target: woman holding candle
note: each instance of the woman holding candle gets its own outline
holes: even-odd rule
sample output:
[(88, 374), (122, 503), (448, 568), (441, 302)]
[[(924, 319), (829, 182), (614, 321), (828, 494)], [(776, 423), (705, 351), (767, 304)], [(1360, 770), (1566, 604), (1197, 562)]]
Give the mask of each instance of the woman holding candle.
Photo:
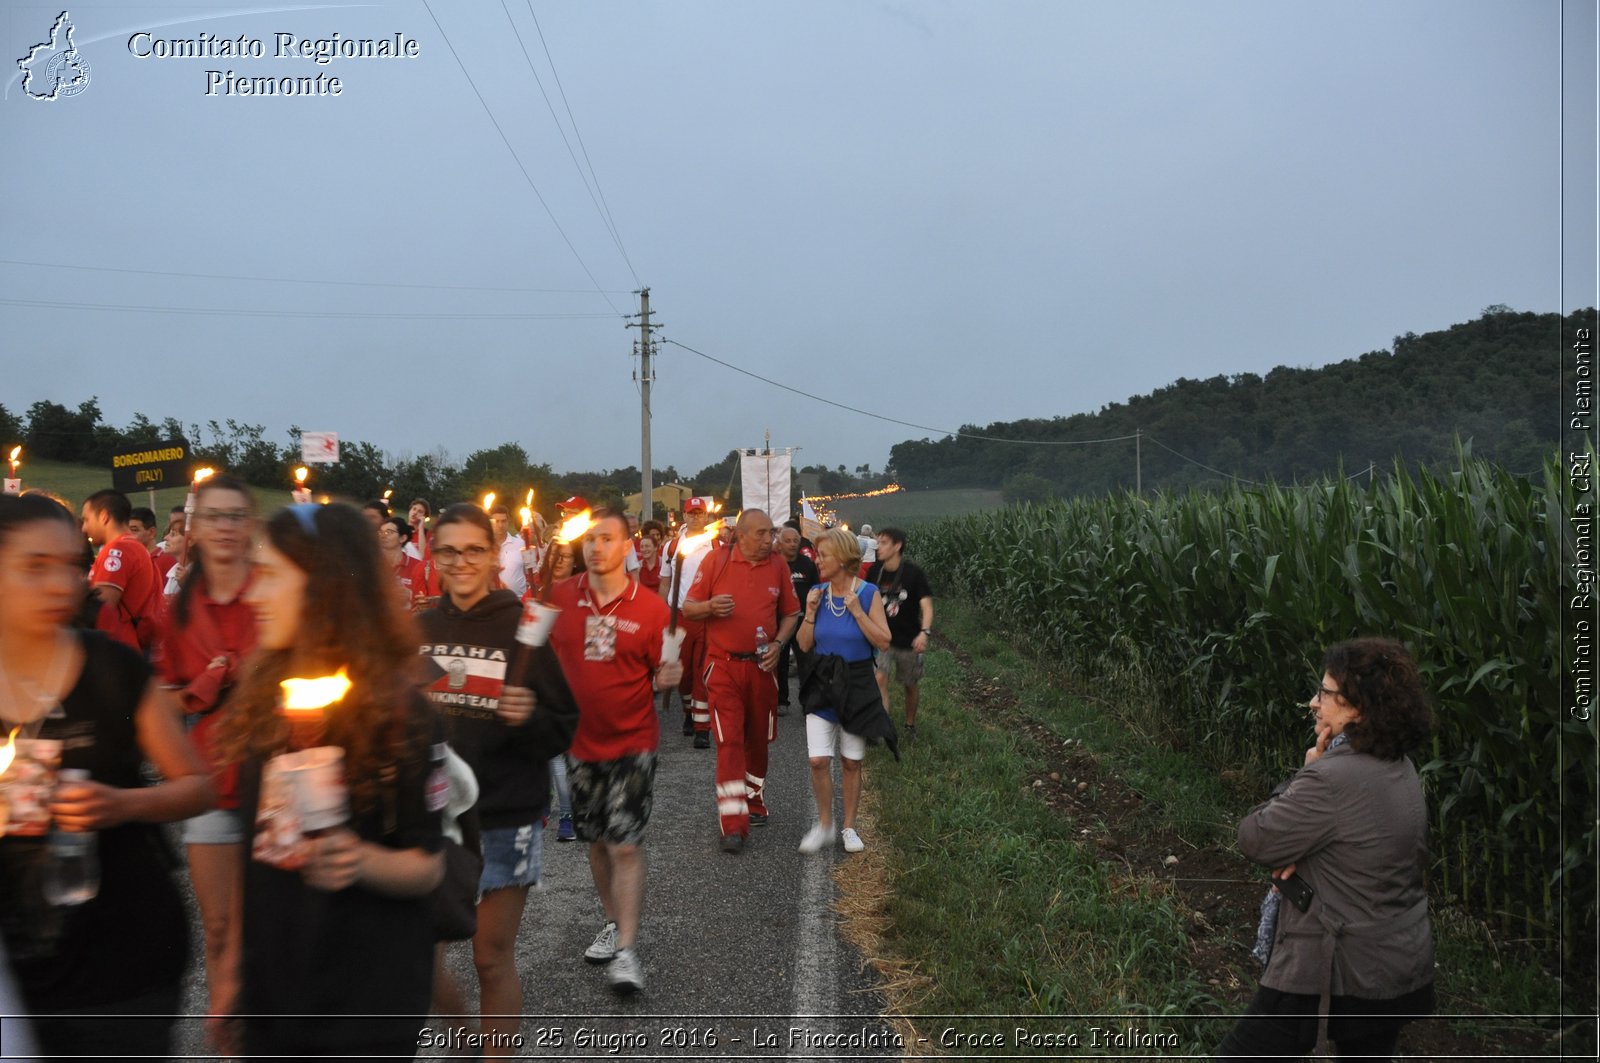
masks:
[[(410, 1058), (429, 1007), (434, 940), (429, 896), (443, 876), (440, 811), (446, 789), (441, 724), (415, 686), (417, 631), (391, 589), (392, 576), (380, 557), (370, 523), (351, 506), (302, 504), (285, 508), (266, 522), (246, 600), (256, 615), (259, 651), (248, 664), (219, 735), (219, 750), (228, 761), (240, 763), (240, 810), (256, 830), (255, 855), (244, 871), (242, 969), (237, 1011), (244, 1016), (243, 1047), (251, 1055), (366, 1054)], [(342, 755), (349, 807), (346, 824), (310, 833), (292, 861), (266, 862), (269, 836), (283, 826), (263, 796), (264, 772), (278, 779), (285, 753), (314, 746)], [(289, 718), (283, 708), (284, 680), (323, 676), (346, 670), (351, 685), (339, 701)]]
[[(0, 497), (0, 739), (17, 755), (0, 779), (10, 821), (0, 847), (0, 933), (44, 1054), (166, 1056), (187, 953), (187, 920), (171, 873), (175, 864), (155, 824), (196, 816), (215, 801), (207, 767), (183, 734), (176, 708), (137, 653), (98, 634), (67, 629), (85, 592), (82, 535), (74, 514), (45, 496)], [(98, 892), (80, 904), (46, 901), (51, 883), (49, 832), (97, 832)], [(28, 777), (41, 782), (39, 816), (28, 820), (29, 804), (16, 785)], [(57, 768), (87, 770), (89, 781), (49, 783)], [(139, 769), (148, 758), (165, 781), (147, 786)], [(138, 1021), (92, 1022), (81, 1014), (145, 1016)]]
[(197, 491), (192, 548), (180, 589), (165, 615), (160, 638), (160, 670), (163, 681), (178, 693), (192, 742), (213, 771), (219, 807), (187, 821), (183, 830), (189, 871), (199, 908), (205, 940), (205, 965), (210, 1013), (215, 1017), (231, 1013), (237, 984), (244, 825), (240, 812), (236, 768), (217, 769), (211, 745), (245, 658), (255, 645), (255, 617), (242, 597), (250, 576), (249, 550), (255, 513), (253, 497), (245, 483), (226, 475), (205, 480)]
[(451, 745), (476, 774), (480, 794), (477, 806), (484, 861), (472, 954), (480, 985), (481, 1033), (506, 1035), (484, 1041), (486, 1055), (508, 1050), (524, 1006), (514, 949), (528, 891), (539, 879), (542, 854), (540, 823), (548, 810), (550, 783), (546, 765), (569, 746), (578, 723), (578, 709), (551, 648), (521, 645), (517, 637), (522, 608), (514, 591), (493, 588), (499, 567), (499, 547), (490, 518), (479, 506), (463, 503), (444, 508), (434, 527), (433, 555), (440, 569), (444, 595), (438, 607), (421, 615), (427, 691), (445, 722)]

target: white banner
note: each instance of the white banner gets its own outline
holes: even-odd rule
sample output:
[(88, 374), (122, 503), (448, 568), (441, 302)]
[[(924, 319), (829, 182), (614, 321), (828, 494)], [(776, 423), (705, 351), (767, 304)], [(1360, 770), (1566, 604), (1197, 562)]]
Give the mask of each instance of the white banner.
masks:
[(778, 450), (744, 450), (741, 456), (742, 509), (746, 510), (759, 509), (765, 511), (775, 526), (781, 525), (791, 517), (790, 499), (792, 447)]
[(305, 464), (333, 464), (339, 462), (339, 445), (338, 434), (334, 432), (302, 432), (301, 437), (302, 456), (301, 461)]

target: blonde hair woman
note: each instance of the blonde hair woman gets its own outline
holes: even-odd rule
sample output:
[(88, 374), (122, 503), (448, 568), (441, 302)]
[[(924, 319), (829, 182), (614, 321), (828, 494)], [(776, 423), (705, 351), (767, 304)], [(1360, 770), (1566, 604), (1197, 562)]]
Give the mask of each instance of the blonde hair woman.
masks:
[(888, 646), (891, 638), (878, 588), (857, 578), (862, 554), (856, 537), (839, 527), (825, 530), (816, 542), (818, 570), (823, 582), (809, 591), (796, 641), (801, 650), (822, 655), (810, 664), (802, 688), (813, 791), (819, 819), (798, 846), (802, 853), (814, 853), (833, 841), (831, 764), (836, 751), (841, 757), (843, 802), (842, 844), (847, 852), (861, 852), (865, 847), (854, 826), (861, 789), (863, 762), (868, 738), (886, 737), (893, 748), (894, 732), (883, 707), (873, 671), (874, 651)]

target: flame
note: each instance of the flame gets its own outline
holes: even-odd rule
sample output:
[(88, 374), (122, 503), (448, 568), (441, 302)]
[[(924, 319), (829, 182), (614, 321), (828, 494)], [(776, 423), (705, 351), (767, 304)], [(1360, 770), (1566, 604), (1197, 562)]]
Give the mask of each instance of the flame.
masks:
[(215, 470), (210, 467), (203, 467), (195, 470), (192, 483), (197, 487), (206, 480), (215, 475)]
[(497, 496), (495, 492), (489, 490), (483, 497), (481, 504), (481, 508), (486, 512), (490, 510)]
[(595, 523), (592, 519), (590, 509), (586, 509), (562, 522), (554, 538), (555, 543), (570, 544), (581, 538)]
[(292, 678), (281, 681), (280, 686), (284, 693), (283, 708), (286, 713), (302, 712), (311, 713), (319, 712), (326, 707), (343, 699), (353, 685), (349, 679), (345, 668), (341, 667), (337, 674), (315, 678)]
[(519, 513), (522, 527), (528, 527), (532, 522), (532, 511), (529, 507), (525, 506), (520, 508)]
[(720, 519), (707, 525), (700, 533), (685, 536), (680, 542), (676, 556), (683, 558), (687, 558), (702, 547), (715, 540), (720, 534), (725, 524), (724, 520)]
[(303, 465), (293, 469), (293, 476), (298, 485), (303, 487), (309, 475), (309, 469)]
[(16, 445), (11, 451), (9, 455), (8, 460), (14, 464), (17, 463), (22, 449), (21, 445)]
[(7, 738), (4, 747), (0, 749), (0, 775), (10, 768), (15, 756), (15, 739), (21, 729), (20, 725), (13, 728)]
[(529, 488), (526, 494), (524, 505), (530, 508), (532, 507), (535, 495), (535, 492), (533, 488)]
[(384, 490), (382, 497), (386, 503), (391, 497), (393, 493), (393, 488), (389, 488)]

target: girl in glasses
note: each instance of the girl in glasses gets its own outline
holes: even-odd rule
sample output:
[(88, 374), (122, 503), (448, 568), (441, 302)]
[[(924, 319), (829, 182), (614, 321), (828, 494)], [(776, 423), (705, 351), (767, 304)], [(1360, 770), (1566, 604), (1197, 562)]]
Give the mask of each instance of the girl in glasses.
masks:
[[(433, 557), (439, 568), (443, 595), (438, 607), (421, 614), (427, 692), (446, 724), (451, 746), (471, 766), (479, 785), (478, 813), (484, 862), (473, 947), (486, 1055), (508, 1053), (524, 1002), (513, 950), (528, 891), (539, 879), (542, 855), (541, 823), (549, 807), (548, 761), (568, 748), (577, 726), (578, 709), (550, 647), (521, 647), (516, 638), (522, 608), (515, 592), (498, 588), (499, 551), (491, 520), (477, 505), (462, 503), (444, 508), (433, 529)], [(459, 998), (441, 966), (438, 1001), (442, 1009), (460, 1011)]]
[(237, 982), (244, 826), (240, 811), (236, 768), (216, 769), (212, 745), (245, 660), (255, 644), (255, 619), (243, 596), (249, 581), (251, 540), (255, 510), (253, 495), (243, 482), (223, 474), (204, 481), (197, 492), (187, 565), (178, 591), (163, 618), (158, 658), (162, 680), (179, 695), (191, 741), (213, 771), (219, 806), (184, 823), (184, 838), (189, 871), (200, 912), (205, 942), (204, 956), (210, 1015), (231, 1014)]

